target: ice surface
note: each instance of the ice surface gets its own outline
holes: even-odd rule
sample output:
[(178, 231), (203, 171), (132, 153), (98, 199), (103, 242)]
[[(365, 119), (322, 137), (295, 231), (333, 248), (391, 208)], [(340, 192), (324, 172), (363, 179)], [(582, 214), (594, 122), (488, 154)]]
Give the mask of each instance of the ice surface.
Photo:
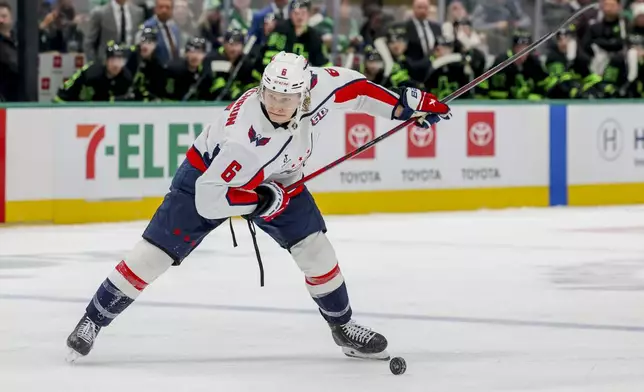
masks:
[(173, 268), (148, 288), (133, 306), (101, 333), (92, 354), (72, 367), (64, 362), (66, 339), (99, 284), (138, 239), (146, 223), (0, 228), (0, 392), (189, 391), (427, 391), (450, 392), (473, 391), (612, 391), (644, 391), (644, 206), (588, 209), (565, 208), (327, 218), (330, 239), (335, 244), (348, 285), (356, 320), (381, 331), (390, 340), (390, 353), (407, 359), (408, 372), (401, 376), (391, 375), (385, 362), (367, 362), (343, 357), (308, 294), (297, 266), (265, 234), (259, 237), (266, 270), (266, 287), (260, 289), (254, 250), (242, 221), (237, 223), (238, 248), (232, 248), (228, 227), (218, 228), (179, 268)]

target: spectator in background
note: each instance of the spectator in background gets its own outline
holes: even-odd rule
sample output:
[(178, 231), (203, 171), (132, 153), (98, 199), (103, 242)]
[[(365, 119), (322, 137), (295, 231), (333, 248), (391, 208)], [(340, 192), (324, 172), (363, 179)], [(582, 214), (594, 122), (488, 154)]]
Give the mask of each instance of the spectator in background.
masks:
[(165, 93), (165, 98), (169, 100), (178, 101), (195, 101), (212, 100), (215, 98), (211, 90), (213, 83), (213, 75), (210, 67), (202, 67), (206, 54), (206, 50), (207, 44), (205, 39), (200, 37), (193, 37), (187, 42), (185, 50), (185, 58), (178, 58), (170, 62), (167, 66), (166, 70)]
[(206, 4), (204, 4), (204, 9), (200, 18), (199, 25), (199, 35), (204, 38), (205, 38), (210, 48), (209, 50), (214, 50), (219, 48), (223, 41), (223, 33), (222, 7), (219, 0), (206, 0)]
[(275, 29), (277, 25), (277, 21), (274, 14), (269, 13), (265, 15), (261, 33), (260, 35), (256, 35), (256, 42), (253, 51), (258, 50), (263, 53), (263, 47), (267, 44), (266, 40)]
[(518, 0), (481, 0), (472, 13), (472, 25), (476, 31), (486, 33), (486, 39), (490, 53), (497, 55), (505, 52), (508, 48), (509, 38), (512, 34), (514, 30), (528, 30), (531, 23), (531, 19), (522, 9)]
[[(334, 28), (335, 22), (332, 17), (327, 16), (328, 10), (326, 6), (323, 2), (314, 0), (312, 5), (308, 22), (308, 26), (316, 29), (320, 35), (328, 52), (332, 52), (332, 47), (334, 35)], [(336, 32), (338, 40), (344, 39)]]
[(98, 101), (109, 102), (126, 98), (132, 83), (132, 78), (130, 73), (125, 67), (126, 59), (129, 52), (128, 48), (123, 47), (113, 42), (109, 42), (106, 46), (105, 52), (103, 56), (106, 60), (102, 63), (96, 62), (87, 65), (77, 72), (59, 89), (58, 93), (53, 101), (59, 103), (72, 102), (94, 102)]
[(571, 16), (573, 12), (574, 12), (569, 0), (545, 0), (543, 4), (542, 15), (542, 24), (538, 27), (540, 27), (538, 34), (541, 35), (545, 34), (556, 29), (567, 19)]
[(0, 0), (0, 102), (5, 101), (14, 102), (20, 100), (19, 86), (20, 78), (18, 60), (17, 43), (12, 34), (13, 24), (12, 9), (6, 1)]
[(430, 2), (427, 19), (432, 22), (438, 23), (439, 21), (438, 9), (435, 5)]
[(384, 6), (384, 0), (362, 0), (361, 3), (361, 8), (362, 12), (365, 17), (373, 11), (371, 10), (378, 9), (382, 9)]
[(83, 37), (82, 33), (78, 27), (78, 22), (81, 17), (76, 14), (72, 0), (58, 0), (55, 5), (52, 11), (47, 14), (40, 23), (39, 28), (41, 32), (41, 51), (57, 51), (62, 53), (71, 52), (82, 52), (82, 47)]
[(87, 33), (84, 40), (84, 51), (88, 62), (95, 61), (102, 63), (105, 58), (106, 53), (103, 48), (107, 47), (107, 43), (112, 41), (129, 47), (135, 43), (135, 37), (138, 27), (143, 21), (143, 11), (138, 7), (133, 5), (126, 0), (110, 0), (110, 2), (92, 10)]
[(189, 0), (189, 6), (193, 15), (201, 15), (206, 5), (211, 0)]
[(179, 28), (181, 35), (181, 42), (187, 42), (192, 37), (196, 35), (198, 30), (198, 25), (196, 19), (192, 13), (188, 3), (186, 0), (174, 0), (173, 18)]
[(467, 11), (460, 0), (454, 0), (449, 4), (447, 20), (443, 24), (441, 29), (443, 37), (450, 42), (455, 42), (455, 47), (457, 52), (467, 51), (473, 48), (480, 49), (482, 45), (482, 37), (472, 28)]
[(362, 37), (364, 45), (369, 45), (373, 46), (374, 40), (386, 34), (385, 21), (385, 16), (381, 7), (377, 5), (373, 4), (368, 6), (367, 5), (365, 16), (366, 20), (361, 29), (360, 30), (360, 36)]
[(405, 23), (405, 27), (407, 35), (407, 40), (408, 44), (406, 54), (407, 57), (412, 60), (418, 60), (431, 57), (438, 37), (441, 36), (441, 26), (438, 24), (429, 20), (430, 4), (428, 0), (414, 0), (412, 5), (413, 17)]
[(341, 2), (339, 16), (340, 20), (335, 22), (335, 32), (340, 35), (346, 38), (352, 46), (357, 46), (364, 40), (360, 35), (359, 25), (364, 18), (359, 9), (352, 8), (349, 0), (342, 0)]
[[(576, 33), (576, 39), (578, 43), (582, 41), (591, 22), (597, 19), (599, 13), (598, 9), (594, 8), (585, 12), (574, 21), (572, 25), (574, 30)], [(578, 0), (574, 1), (571, 1), (570, 4), (573, 13), (586, 6), (592, 3), (596, 3), (596, 0)]]
[(325, 54), (320, 33), (314, 28), (308, 26), (311, 7), (312, 6), (309, 0), (292, 0), (290, 6), (290, 19), (279, 22), (274, 30), (268, 38), (268, 40), (263, 57), (263, 65), (265, 66), (269, 64), (273, 56), (277, 54), (281, 51), (297, 53), (304, 57), (314, 66), (319, 67), (331, 65)]
[(164, 96), (165, 69), (161, 64), (156, 55), (156, 49), (158, 36), (158, 32), (150, 28), (144, 28), (139, 35), (139, 44), (131, 49), (126, 65), (126, 67), (133, 78), (133, 83), (128, 94), (128, 98), (137, 101), (161, 100)]
[(644, 36), (644, 3), (634, 3), (631, 8), (632, 14), (632, 26), (630, 30), (630, 34), (633, 35)]
[(228, 30), (240, 30), (246, 35), (247, 35), (251, 27), (253, 19), (253, 11), (250, 7), (251, 3), (251, 0), (232, 0), (232, 8), (229, 13), (228, 18), (229, 23)]
[(158, 58), (161, 63), (164, 64), (181, 57), (181, 33), (180, 29), (173, 19), (173, 0), (156, 0), (155, 7), (155, 15), (144, 23), (144, 27), (148, 27), (158, 31), (158, 40), (156, 49)]
[(590, 60), (590, 67), (592, 71), (598, 74), (603, 74), (605, 69), (612, 57), (624, 55), (626, 49), (627, 39), (627, 24), (625, 19), (621, 15), (622, 9), (618, 0), (603, 0), (601, 4), (601, 14), (599, 18), (589, 26), (582, 41), (581, 46), (582, 56), (586, 57), (586, 61)]
[[(211, 65), (214, 80), (210, 89), (214, 96), (218, 100), (236, 100), (245, 92), (258, 84), (253, 76), (254, 60), (243, 57), (243, 47), (245, 43), (246, 34), (238, 29), (232, 29), (225, 34), (223, 45), (219, 50), (210, 54), (206, 59)], [(239, 66), (237, 75), (232, 75), (233, 71)], [(234, 80), (230, 79), (234, 76)]]
[(255, 13), (253, 19), (249, 32), (249, 36), (254, 35), (258, 38), (258, 42), (264, 42), (266, 38), (263, 31), (263, 27), (266, 15), (269, 14), (273, 14), (276, 21), (286, 20), (289, 18), (288, 5), (288, 0), (274, 0), (266, 7)]
[[(518, 99), (539, 100), (547, 93), (546, 88), (548, 85), (548, 74), (543, 65), (535, 53), (531, 52), (522, 56), (502, 70), (490, 77), (489, 83), (482, 83), (479, 87), (488, 86), (488, 98), (493, 99)], [(495, 60), (495, 66), (506, 60), (514, 54), (520, 52), (532, 43), (532, 36), (527, 32), (519, 30), (514, 32), (512, 39), (512, 47), (510, 51), (498, 55)]]
[(39, 4), (38, 11), (38, 20), (40, 21), (44, 20), (47, 15), (53, 10), (52, 3), (56, 0), (41, 0)]

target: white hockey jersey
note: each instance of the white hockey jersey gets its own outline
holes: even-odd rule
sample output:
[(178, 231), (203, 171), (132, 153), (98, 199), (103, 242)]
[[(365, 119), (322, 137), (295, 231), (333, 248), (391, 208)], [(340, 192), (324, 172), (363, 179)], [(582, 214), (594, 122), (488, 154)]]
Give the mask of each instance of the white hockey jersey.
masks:
[[(303, 177), (302, 166), (314, 151), (319, 135), (329, 124), (325, 123), (329, 112), (337, 110), (350, 110), (359, 111), (390, 119), (399, 95), (368, 81), (361, 73), (345, 68), (338, 67), (320, 68), (312, 67), (311, 100), (294, 135), (285, 128), (276, 128), (262, 112), (257, 88), (249, 90), (227, 108), (218, 120), (206, 127), (188, 152), (187, 158), (191, 165), (203, 172), (196, 182), (195, 200), (197, 212), (206, 219), (215, 219), (248, 214), (255, 209), (258, 199), (254, 189), (263, 182), (275, 181), (287, 187)], [(291, 196), (299, 193), (300, 189), (292, 192)]]

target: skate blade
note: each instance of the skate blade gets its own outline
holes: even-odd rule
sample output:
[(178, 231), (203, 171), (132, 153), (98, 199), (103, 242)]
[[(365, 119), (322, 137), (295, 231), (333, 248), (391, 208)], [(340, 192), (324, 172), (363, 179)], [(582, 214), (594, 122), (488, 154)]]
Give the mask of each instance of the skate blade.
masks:
[(343, 346), (342, 350), (345, 355), (349, 357), (363, 359), (375, 360), (386, 361), (390, 360), (390, 356), (386, 350), (378, 353), (373, 353), (369, 354), (360, 352), (352, 348), (344, 347)]
[(76, 363), (79, 359), (83, 357), (81, 354), (70, 348), (68, 348), (68, 353), (65, 359), (67, 363), (72, 364)]

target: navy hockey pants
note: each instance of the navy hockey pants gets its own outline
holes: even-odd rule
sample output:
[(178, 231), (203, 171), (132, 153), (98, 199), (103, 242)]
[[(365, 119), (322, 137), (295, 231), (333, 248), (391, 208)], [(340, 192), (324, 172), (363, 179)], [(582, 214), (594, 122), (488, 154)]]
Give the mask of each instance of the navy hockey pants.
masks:
[[(179, 168), (172, 181), (170, 189), (145, 230), (143, 234), (143, 238), (169, 255), (174, 261), (174, 265), (179, 265), (199, 244), (209, 233), (223, 223), (227, 219), (206, 219), (199, 215), (195, 206), (195, 182), (202, 173), (185, 160)], [(255, 224), (274, 239), (280, 246), (288, 250), (302, 240), (312, 234), (320, 231), (326, 232), (325, 222), (309, 190), (305, 188), (302, 192), (291, 198), (289, 205), (281, 214), (270, 222), (266, 222), (262, 219), (254, 219)]]

